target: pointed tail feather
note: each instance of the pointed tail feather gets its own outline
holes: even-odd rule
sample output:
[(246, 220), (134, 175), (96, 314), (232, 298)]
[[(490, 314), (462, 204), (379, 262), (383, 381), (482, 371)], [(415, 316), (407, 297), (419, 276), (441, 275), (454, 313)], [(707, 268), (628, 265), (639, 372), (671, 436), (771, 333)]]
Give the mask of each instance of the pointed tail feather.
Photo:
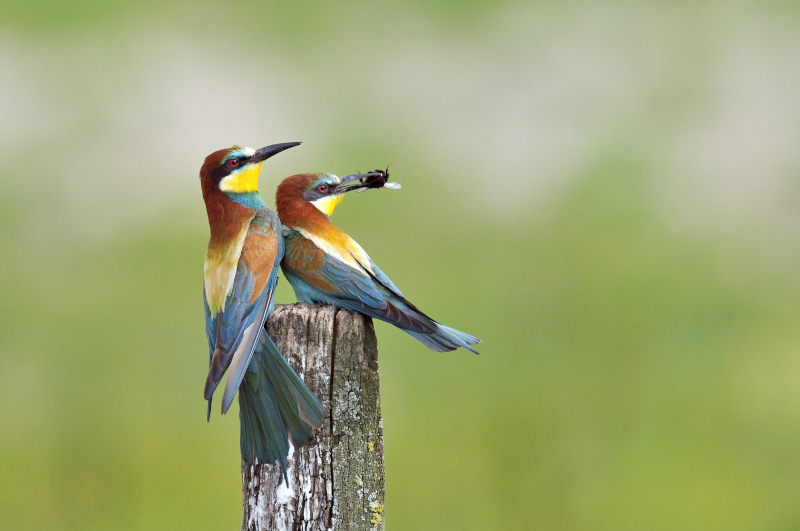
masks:
[(300, 446), (313, 437), (313, 429), (321, 425), (324, 414), (321, 402), (305, 385), (282, 356), (268, 335), (264, 333), (260, 337), (239, 392), (241, 434), (240, 439), (242, 457), (248, 464), (280, 462), (285, 481), (289, 438), (294, 446)]
[[(270, 463), (278, 461), (285, 477), (286, 472), (288, 449), (288, 442), (274, 391), (270, 386), (263, 386), (258, 382), (258, 393), (249, 385), (245, 385), (240, 388), (239, 396), (240, 406), (242, 456), (248, 464), (255, 464), (254, 457), (260, 463)], [(250, 384), (250, 377), (252, 373), (248, 373), (245, 383)], [(246, 440), (252, 445), (248, 448), (243, 445)], [(262, 379), (257, 375), (253, 375), (255, 379)]]
[(469, 345), (481, 343), (481, 340), (471, 335), (437, 323), (438, 328), (435, 334), (426, 334), (404, 330), (424, 344), (432, 350), (439, 352), (447, 352), (455, 350), (460, 346), (476, 354), (480, 354)]
[(266, 373), (280, 401), (282, 408), (284, 425), (296, 446), (303, 444), (313, 436), (313, 429), (321, 426), (324, 414), (322, 405), (318, 398), (311, 392), (297, 375), (268, 336), (265, 336), (263, 361), (267, 368)]
[(438, 324), (439, 334), (447, 338), (447, 339), (461, 347), (465, 348), (477, 354), (479, 353), (468, 345), (471, 345), (483, 343), (480, 339), (467, 333), (460, 331), (444, 325)]
[[(428, 316), (402, 295), (393, 283), (372, 263), (373, 267), (382, 278), (371, 272), (369, 268), (362, 264), (363, 271), (375, 282), (383, 288), (383, 295), (387, 303), (385, 307), (379, 310), (362, 303), (368, 309), (351, 308), (394, 325), (412, 335), (434, 351), (443, 352), (452, 351), (459, 347), (465, 348), (476, 354), (479, 353), (468, 345), (481, 343), (481, 340), (471, 335), (440, 324)], [(348, 306), (339, 302), (338, 306)], [(356, 261), (359, 259), (353, 256)]]

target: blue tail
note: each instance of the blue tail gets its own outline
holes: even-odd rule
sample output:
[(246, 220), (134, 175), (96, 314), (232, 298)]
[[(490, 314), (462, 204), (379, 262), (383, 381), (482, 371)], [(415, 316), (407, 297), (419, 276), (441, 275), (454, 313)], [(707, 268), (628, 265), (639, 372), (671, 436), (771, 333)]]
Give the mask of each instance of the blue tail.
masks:
[(354, 295), (342, 292), (334, 293), (326, 292), (308, 283), (288, 267), (283, 265), (284, 274), (294, 289), (298, 301), (312, 304), (323, 303), (358, 312), (393, 325), (413, 336), (429, 348), (438, 352), (449, 352), (461, 347), (478, 354), (470, 345), (481, 343), (480, 339), (471, 335), (440, 324), (425, 314), (401, 295), (386, 277), (384, 283), (376, 276), (369, 274), (375, 283), (375, 296), (381, 304), (369, 303)]
[(240, 443), (242, 459), (249, 464), (279, 462), (285, 479), (288, 481), (286, 470), (289, 438), (296, 448), (313, 438), (313, 429), (321, 426), (324, 414), (321, 402), (305, 385), (278, 350), (268, 334), (262, 332), (239, 391), (240, 419)]
[(429, 348), (438, 352), (446, 352), (454, 350), (459, 347), (465, 348), (473, 353), (478, 354), (476, 350), (469, 345), (481, 343), (481, 340), (471, 335), (440, 324), (436, 322), (436, 332), (429, 334), (405, 330), (409, 334), (419, 340)]

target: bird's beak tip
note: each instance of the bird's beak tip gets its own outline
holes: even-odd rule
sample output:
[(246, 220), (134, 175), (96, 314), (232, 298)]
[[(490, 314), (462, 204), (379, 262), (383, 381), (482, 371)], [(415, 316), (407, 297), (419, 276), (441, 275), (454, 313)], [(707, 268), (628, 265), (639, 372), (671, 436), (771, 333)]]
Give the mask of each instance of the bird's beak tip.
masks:
[(277, 144), (264, 147), (257, 150), (253, 158), (255, 162), (261, 162), (287, 149), (300, 145), (302, 142), (290, 142)]

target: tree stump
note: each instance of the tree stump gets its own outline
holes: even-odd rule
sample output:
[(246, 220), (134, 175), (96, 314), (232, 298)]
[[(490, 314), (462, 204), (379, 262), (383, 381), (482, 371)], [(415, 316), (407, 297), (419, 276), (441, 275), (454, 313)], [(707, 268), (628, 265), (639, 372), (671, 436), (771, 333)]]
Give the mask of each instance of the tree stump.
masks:
[(325, 421), (311, 442), (298, 448), (290, 447), (288, 462), (288, 485), (284, 484), (279, 465), (242, 465), (243, 489), (244, 497), (242, 531), (290, 530), (297, 531), (347, 530), (382, 531), (384, 527), (384, 460), (377, 344), (372, 319), (361, 314), (331, 307), (299, 304), (277, 306), (267, 322), (267, 331), (296, 372), (321, 400), (326, 410)]

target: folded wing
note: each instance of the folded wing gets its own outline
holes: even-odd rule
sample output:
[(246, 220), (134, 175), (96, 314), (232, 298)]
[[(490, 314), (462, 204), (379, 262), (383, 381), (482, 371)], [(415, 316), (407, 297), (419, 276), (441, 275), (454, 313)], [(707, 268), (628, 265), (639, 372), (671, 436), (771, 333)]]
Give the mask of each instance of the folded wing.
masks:
[(346, 262), (338, 256), (327, 253), (299, 232), (290, 229), (285, 230), (287, 249), (282, 266), (299, 298), (305, 298), (304, 302), (324, 302), (356, 311), (390, 323), (406, 331), (428, 334), (436, 333), (437, 323), (406, 300), (386, 275), (376, 267), (371, 271), (353, 256)]
[(251, 222), (243, 243), (232, 287), (226, 298), (224, 308), (214, 316), (206, 303), (206, 319), (209, 344), (214, 346), (210, 351), (210, 365), (203, 396), (209, 401), (209, 414), (213, 394), (226, 371), (231, 368), (223, 395), (222, 412), (227, 412), (241, 383), (263, 329), (263, 324), (273, 305), (272, 295), (277, 281), (277, 268), (283, 254), (283, 241), (280, 235), (280, 225), (276, 217), (257, 216)]

